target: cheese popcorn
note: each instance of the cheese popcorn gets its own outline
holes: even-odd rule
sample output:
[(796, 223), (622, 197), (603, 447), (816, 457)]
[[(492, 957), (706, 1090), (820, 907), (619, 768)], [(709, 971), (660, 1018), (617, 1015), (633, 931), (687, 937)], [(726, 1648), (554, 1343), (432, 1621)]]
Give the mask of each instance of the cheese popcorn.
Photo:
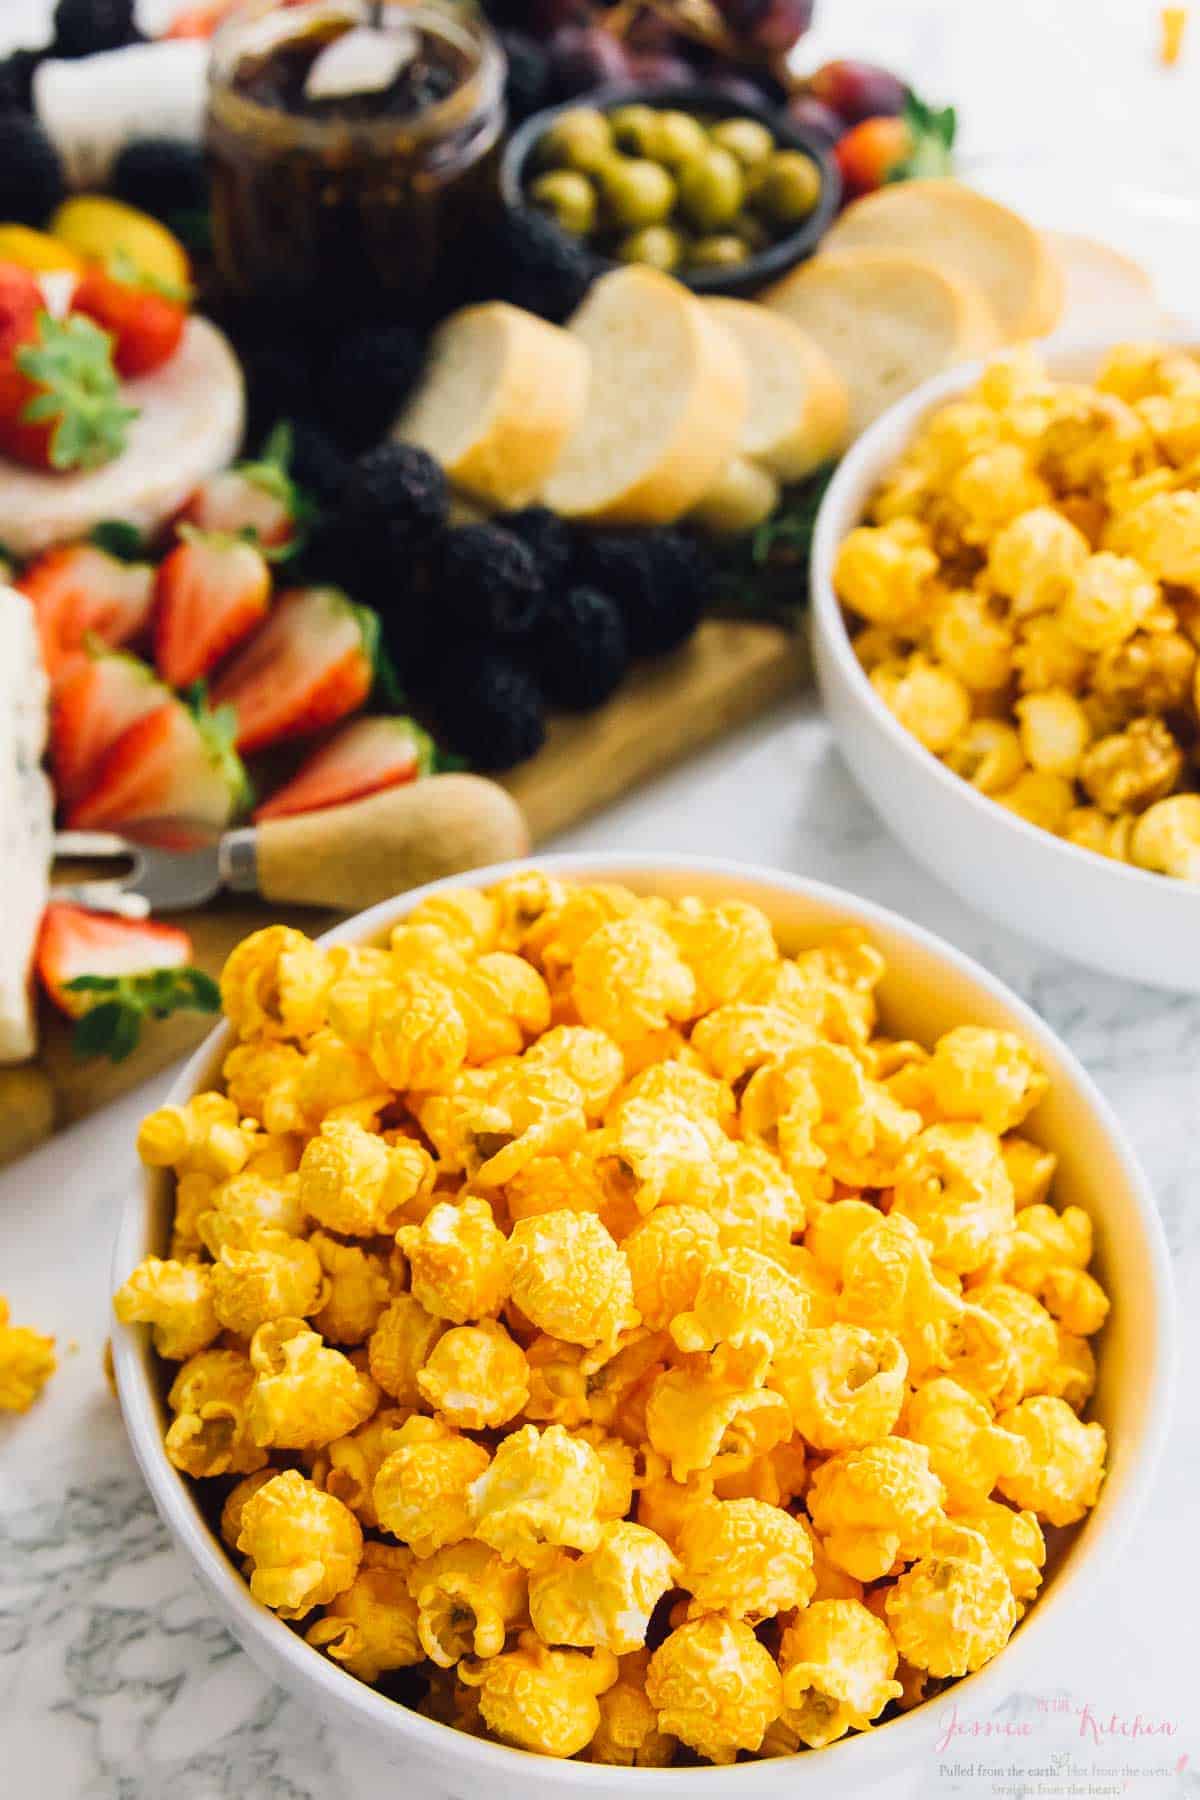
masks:
[(8, 1301), (0, 1295), (0, 1411), (26, 1412), (56, 1369), (55, 1340), (30, 1328), (11, 1325)]
[(915, 625), (929, 604), (932, 581), (938, 570), (938, 558), (930, 546), (928, 533), (914, 522), (898, 520), (878, 527), (860, 527), (849, 534), (838, 550), (833, 579), (845, 606), (873, 624), (897, 626)]
[[(149, 1116), (139, 1144), (174, 1196), (168, 1258), (147, 1257), (113, 1299), (168, 1369), (166, 1457), (191, 1480), (220, 1482), (200, 1503), (254, 1594), (349, 1674), (444, 1726), (539, 1753), (621, 1768), (691, 1766), (817, 1749), (911, 1707), (998, 1652), (1040, 1589), (1047, 1527), (1074, 1524), (1096, 1500), (1106, 1464), (1104, 1430), (1087, 1419), (1108, 1311), (1086, 1211), (1056, 1204), (1054, 1154), (1034, 1141), (1047, 1076), (1019, 1035), (968, 1022), (922, 1043), (878, 1016), (885, 959), (857, 925), (781, 946), (765, 911), (732, 895), (672, 898), (522, 872), (489, 891), (437, 889), (377, 945), (314, 945), (286, 927), (260, 932), (230, 958), (224, 982), (236, 1040), (214, 1090)], [(1066, 403), (1029, 352), (987, 372), (976, 398), (944, 408), (847, 560), (879, 618), (871, 666), (883, 682), (926, 668), (969, 716), (945, 756), (971, 780), (1028, 817), (1095, 814), (1116, 854), (1182, 858), (1185, 827), (1143, 805), (1159, 722), (1152, 694), (1190, 705), (1200, 607), (1167, 629), (1182, 592), (1168, 582), (1130, 637), (1099, 651), (1074, 643), (1062, 620), (1097, 557), (1122, 557), (1108, 533), (1160, 491), (1152, 458), (1185, 440), (1187, 420), (1139, 418), (1151, 397), (1173, 405), (1179, 372), (1136, 360), (1112, 378), (1148, 386), (1145, 400)], [(11, 1328), (0, 1305), (0, 1405), (27, 1405), (54, 1364), (51, 1342)], [(1063, 751), (1059, 715), (1087, 728), (1077, 762)], [(1118, 456), (1111, 468), (1095, 455), (1094, 428)]]
[(781, 1678), (775, 1662), (747, 1624), (712, 1614), (680, 1625), (654, 1652), (647, 1668), (646, 1695), (658, 1713), (659, 1728), (718, 1765), (735, 1762), (738, 1751), (757, 1751), (768, 1726), (781, 1709)]
[(356, 1518), (340, 1501), (318, 1489), (294, 1469), (275, 1475), (247, 1499), (242, 1507), (237, 1549), (251, 1563), (250, 1588), (255, 1597), (287, 1619), (302, 1618), (315, 1607), (328, 1604), (353, 1583), (363, 1555), (362, 1531)]

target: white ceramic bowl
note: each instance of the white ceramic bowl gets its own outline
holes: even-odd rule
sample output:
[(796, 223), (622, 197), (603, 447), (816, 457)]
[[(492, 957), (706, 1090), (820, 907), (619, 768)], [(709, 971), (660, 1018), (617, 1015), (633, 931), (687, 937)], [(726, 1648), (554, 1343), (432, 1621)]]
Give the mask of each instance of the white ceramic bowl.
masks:
[[(1005, 1653), (954, 1690), (958, 1706), (985, 1707), (1010, 1690), (1025, 1651), (1064, 1618), (1086, 1607), (1097, 1570), (1111, 1566), (1149, 1484), (1165, 1434), (1173, 1353), (1173, 1298), (1165, 1244), (1151, 1193), (1114, 1115), (1073, 1056), (1036, 1016), (990, 975), (944, 943), (888, 912), (821, 884), (732, 863), (701, 859), (646, 860), (617, 856), (552, 856), (481, 871), (467, 878), (484, 885), (522, 866), (578, 878), (624, 881), (641, 892), (747, 897), (768, 912), (785, 949), (794, 951), (851, 921), (865, 925), (889, 962), (880, 997), (887, 1030), (929, 1041), (954, 1024), (973, 1022), (1013, 1028), (1035, 1047), (1051, 1078), (1050, 1090), (1027, 1129), (1060, 1155), (1057, 1200), (1084, 1204), (1096, 1223), (1098, 1271), (1114, 1302), (1099, 1354), (1100, 1376), (1092, 1411), (1111, 1435), (1111, 1467), (1098, 1504), (1048, 1576), (1045, 1589)], [(133, 1448), (159, 1511), (210, 1595), (217, 1615), (266, 1673), (344, 1731), (369, 1737), (443, 1794), (521, 1800), (573, 1791), (604, 1800), (628, 1800), (632, 1790), (659, 1797), (797, 1794), (858, 1797), (879, 1786), (894, 1797), (899, 1769), (929, 1750), (930, 1717), (923, 1709), (816, 1753), (719, 1769), (629, 1770), (542, 1758), (460, 1734), (391, 1702), (323, 1657), (253, 1598), (202, 1514), (192, 1488), (163, 1454), (164, 1381), (145, 1330), (113, 1323), (112, 1337), (118, 1390)], [(171, 1192), (164, 1176), (151, 1172), (127, 1202), (115, 1250), (112, 1282), (117, 1287), (145, 1254), (165, 1252)], [(336, 929), (326, 941), (374, 942), (432, 890), (425, 888), (374, 908)], [(190, 1059), (171, 1092), (176, 1103), (213, 1084), (230, 1041), (223, 1027)]]
[[(1102, 858), (1039, 829), (989, 800), (953, 773), (901, 726), (875, 692), (853, 651), (831, 579), (837, 549), (848, 532), (861, 521), (870, 497), (930, 411), (975, 384), (982, 364), (965, 365), (922, 386), (879, 419), (846, 455), (827, 491), (815, 527), (812, 558), (811, 603), (815, 662), (824, 704), (843, 755), (871, 803), (912, 854), (980, 911), (1056, 951), (1111, 974), (1171, 989), (1200, 993), (1200, 887)], [(1046, 345), (1049, 370), (1057, 377), (1078, 380), (1092, 377), (1107, 346)]]

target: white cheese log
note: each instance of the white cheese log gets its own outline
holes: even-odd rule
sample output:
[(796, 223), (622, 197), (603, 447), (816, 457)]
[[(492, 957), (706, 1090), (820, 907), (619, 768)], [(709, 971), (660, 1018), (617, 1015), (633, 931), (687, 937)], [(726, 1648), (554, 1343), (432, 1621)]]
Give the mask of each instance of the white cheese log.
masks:
[(0, 1064), (18, 1062), (30, 1056), (36, 1048), (36, 1021), (32, 998), (31, 968), (41, 917), (48, 891), (53, 839), (53, 799), (50, 784), (41, 767), (48, 721), (48, 686), (40, 658), (32, 608), (26, 597), (10, 587), (0, 587)]

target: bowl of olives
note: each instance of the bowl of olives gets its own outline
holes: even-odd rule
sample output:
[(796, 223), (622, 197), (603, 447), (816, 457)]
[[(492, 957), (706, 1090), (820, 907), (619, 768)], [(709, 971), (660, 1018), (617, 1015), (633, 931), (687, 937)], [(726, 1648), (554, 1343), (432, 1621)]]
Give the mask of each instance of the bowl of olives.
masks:
[(534, 114), (511, 136), (499, 172), (503, 196), (510, 209), (538, 209), (594, 257), (597, 274), (621, 262), (644, 263), (672, 274), (701, 294), (742, 295), (766, 286), (813, 252), (839, 207), (840, 181), (835, 163), (822, 139), (766, 107), (751, 107), (714, 87), (624, 87), (601, 92)]

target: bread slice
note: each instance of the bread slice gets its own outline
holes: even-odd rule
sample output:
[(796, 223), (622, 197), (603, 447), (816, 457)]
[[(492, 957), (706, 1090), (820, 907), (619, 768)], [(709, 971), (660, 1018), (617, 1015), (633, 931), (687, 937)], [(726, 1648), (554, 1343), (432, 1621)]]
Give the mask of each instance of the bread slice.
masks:
[(705, 494), (738, 447), (748, 409), (748, 377), (740, 351), (687, 288), (663, 273), (633, 264), (600, 277), (567, 328), (590, 355), (592, 372), (588, 408), (542, 492), (545, 503), (565, 516), (603, 523), (669, 523), (689, 511)]
[(588, 356), (581, 342), (559, 327), (506, 303), (490, 302), (453, 313), (434, 334), (424, 376), (394, 428), (393, 437), (424, 447), (441, 463), (454, 487), (488, 507), (522, 507), (539, 491), (584, 412), (588, 388)]
[(1017, 213), (975, 190), (947, 177), (892, 183), (853, 203), (832, 226), (821, 247), (830, 253), (867, 249), (901, 249), (925, 258), (949, 274), (974, 283), (985, 295), (1005, 342), (1041, 336), (1053, 331), (1063, 308), (1062, 282), (1059, 270), (1040, 233)]
[(1137, 261), (1101, 241), (1073, 232), (1051, 231), (1043, 234), (1048, 248), (1058, 264), (1064, 283), (1064, 307), (1059, 329), (1073, 336), (1121, 335), (1152, 336), (1170, 328), (1170, 319), (1158, 298), (1153, 278)]
[(750, 372), (749, 407), (739, 447), (740, 454), (762, 465), (782, 482), (797, 482), (844, 450), (849, 435), (849, 394), (828, 356), (787, 317), (745, 300), (714, 298), (704, 302), (707, 311), (738, 343)]
[(851, 434), (856, 436), (891, 405), (927, 379), (956, 364), (995, 349), (1002, 340), (993, 316), (979, 290), (923, 259), (898, 251), (860, 250), (818, 256), (793, 271), (765, 295), (765, 305), (799, 325), (828, 357), (849, 389)]

